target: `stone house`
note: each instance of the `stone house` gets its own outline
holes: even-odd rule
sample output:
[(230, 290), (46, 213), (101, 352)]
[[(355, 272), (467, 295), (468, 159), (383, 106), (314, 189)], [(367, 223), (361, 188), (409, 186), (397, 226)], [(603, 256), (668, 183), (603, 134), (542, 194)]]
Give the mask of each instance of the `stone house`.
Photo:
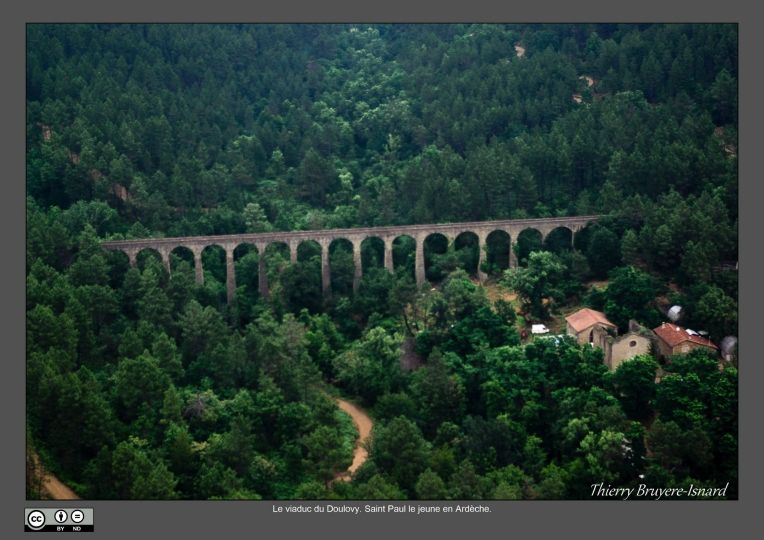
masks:
[(611, 369), (615, 369), (623, 362), (637, 355), (650, 354), (653, 349), (654, 336), (650, 330), (643, 327), (633, 320), (629, 322), (629, 331), (619, 337), (617, 334), (617, 326), (606, 318), (604, 313), (588, 308), (584, 308), (566, 317), (568, 335), (574, 336), (579, 344), (587, 343), (602, 348), (604, 355), (604, 363)]
[(567, 329), (567, 334), (575, 337), (579, 344), (589, 343), (594, 345), (602, 347), (602, 343), (603, 336), (608, 334), (608, 332), (617, 332), (617, 326), (608, 320), (604, 313), (588, 308), (583, 308), (566, 317)]
[(654, 347), (653, 345), (656, 340), (654, 333), (633, 320), (629, 320), (629, 330), (623, 335), (616, 337), (607, 336), (604, 349), (605, 355), (605, 362), (610, 369), (614, 370), (625, 361), (638, 355), (652, 354)]
[(696, 332), (692, 330), (683, 328), (674, 324), (665, 322), (660, 326), (652, 330), (657, 337), (658, 351), (661, 357), (667, 358), (676, 354), (685, 354), (696, 348), (705, 348), (715, 353), (718, 352), (718, 347), (707, 338), (700, 335)]

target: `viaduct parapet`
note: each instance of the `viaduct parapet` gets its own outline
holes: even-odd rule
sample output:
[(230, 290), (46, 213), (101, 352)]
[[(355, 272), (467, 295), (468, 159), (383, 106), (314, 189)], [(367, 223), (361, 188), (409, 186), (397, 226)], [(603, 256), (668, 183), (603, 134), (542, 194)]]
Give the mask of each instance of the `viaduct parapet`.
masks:
[[(315, 241), (321, 247), (321, 270), (323, 294), (327, 296), (331, 295), (331, 271), (329, 261), (329, 246), (334, 240), (345, 239), (352, 243), (355, 269), (353, 287), (356, 291), (362, 277), (361, 243), (368, 238), (380, 238), (384, 244), (384, 267), (393, 272), (392, 244), (398, 237), (409, 236), (415, 241), (415, 273), (417, 286), (425, 283), (424, 243), (427, 237), (438, 232), (452, 242), (462, 233), (473, 233), (478, 237), (479, 257), (478, 269), (485, 258), (485, 247), (488, 235), (495, 231), (504, 231), (510, 238), (509, 267), (516, 267), (517, 263), (513, 248), (520, 233), (527, 229), (535, 229), (541, 234), (542, 242), (554, 229), (565, 228), (571, 232), (571, 242), (577, 232), (600, 217), (596, 215), (584, 216), (416, 225), (388, 226), (359, 228), (312, 230), (187, 237), (137, 239), (102, 242), (102, 247), (109, 250), (118, 250), (126, 253), (132, 266), (136, 266), (137, 256), (140, 251), (148, 248), (158, 252), (166, 269), (170, 273), (170, 255), (173, 250), (183, 247), (189, 249), (194, 255), (196, 283), (203, 284), (202, 251), (209, 246), (220, 246), (226, 253), (226, 277), (227, 295), (229, 303), (234, 300), (236, 285), (234, 258), (234, 251), (239, 245), (248, 244), (255, 246), (259, 254), (264, 253), (267, 246), (273, 243), (282, 243), (289, 247), (291, 263), (297, 262), (297, 249), (302, 242)], [(259, 259), (259, 293), (267, 297), (268, 287), (264, 256)], [(481, 281), (487, 276), (478, 270), (478, 276)]]

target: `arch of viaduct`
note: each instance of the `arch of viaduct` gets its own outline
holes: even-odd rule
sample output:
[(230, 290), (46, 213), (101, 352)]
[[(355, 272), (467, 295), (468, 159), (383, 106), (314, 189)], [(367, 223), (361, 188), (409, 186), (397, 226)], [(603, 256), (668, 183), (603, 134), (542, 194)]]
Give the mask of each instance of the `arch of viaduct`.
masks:
[[(239, 245), (250, 244), (255, 246), (260, 255), (270, 243), (283, 243), (289, 247), (291, 263), (297, 262), (297, 248), (304, 241), (316, 241), (321, 249), (321, 267), (323, 294), (328, 297), (331, 293), (331, 272), (329, 262), (329, 246), (334, 240), (345, 239), (352, 243), (355, 269), (352, 287), (356, 290), (363, 274), (361, 258), (361, 243), (368, 238), (380, 238), (384, 243), (384, 265), (387, 270), (393, 271), (392, 249), (394, 240), (402, 236), (409, 236), (415, 240), (415, 273), (417, 286), (421, 286), (425, 281), (424, 244), (426, 237), (436, 233), (443, 235), (452, 243), (462, 233), (472, 233), (477, 236), (479, 252), (478, 276), (481, 281), (487, 277), (479, 270), (485, 257), (484, 248), (488, 235), (495, 231), (503, 231), (510, 237), (509, 262), (510, 267), (518, 266), (513, 248), (520, 233), (527, 229), (534, 229), (541, 234), (542, 242), (553, 229), (564, 228), (570, 230), (572, 240), (576, 233), (590, 223), (597, 220), (599, 215), (584, 216), (437, 224), (369, 227), (365, 228), (333, 229), (206, 236), (123, 240), (102, 242), (102, 248), (122, 251), (127, 254), (131, 266), (136, 266), (137, 254), (144, 249), (153, 249), (159, 253), (166, 269), (170, 273), (170, 253), (180, 246), (189, 249), (194, 255), (196, 283), (203, 284), (202, 252), (206, 247), (217, 245), (224, 249), (226, 254), (226, 282), (228, 303), (234, 300), (236, 285), (234, 261), (234, 251)], [(267, 297), (268, 287), (264, 257), (259, 257), (259, 293)]]

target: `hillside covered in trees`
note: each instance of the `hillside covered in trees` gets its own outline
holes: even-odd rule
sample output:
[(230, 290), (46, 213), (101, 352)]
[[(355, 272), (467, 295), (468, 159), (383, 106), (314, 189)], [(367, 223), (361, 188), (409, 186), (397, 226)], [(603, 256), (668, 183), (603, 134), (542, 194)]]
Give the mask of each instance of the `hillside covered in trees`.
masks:
[[(688, 326), (707, 330), (714, 341), (737, 333), (738, 184), (737, 157), (738, 38), (736, 25), (395, 25), (31, 25), (27, 26), (27, 425), (29, 448), (80, 496), (93, 499), (324, 498), (371, 499), (578, 499), (591, 497), (591, 484), (729, 487), (727, 498), (737, 498), (737, 369), (698, 351), (664, 364), (644, 355), (608, 372), (600, 350), (566, 339), (529, 341), (520, 337), (525, 322), (550, 320), (572, 305), (601, 309), (623, 330), (633, 317), (649, 327), (661, 324), (664, 304), (680, 303)], [(157, 255), (144, 251), (133, 269), (124, 254), (102, 250), (102, 240), (579, 215), (604, 216), (570, 240), (521, 236), (515, 249), (521, 268), (507, 271), (509, 244), (489, 241), (485, 270), (494, 286), (518, 293), (518, 299), (494, 298), (470, 276), (478, 271), (477, 243), (431, 238), (425, 246), (429, 285), (418, 291), (414, 283), (414, 245), (404, 239), (394, 245), (395, 273), (384, 270), (380, 245), (363, 245), (364, 278), (354, 295), (352, 249), (340, 241), (331, 246), (332, 299), (323, 300), (318, 246), (302, 244), (295, 264), (277, 247), (264, 253), (271, 295), (258, 295), (259, 253), (242, 248), (236, 252), (237, 302), (226, 303), (224, 251), (215, 247), (204, 251), (205, 284), (195, 285), (192, 254), (174, 251), (170, 275)], [(338, 391), (366, 407), (375, 420), (368, 460), (348, 483), (331, 480), (350, 463), (355, 430), (329, 396)], [(400, 369), (401, 347), (422, 361), (418, 370)]]

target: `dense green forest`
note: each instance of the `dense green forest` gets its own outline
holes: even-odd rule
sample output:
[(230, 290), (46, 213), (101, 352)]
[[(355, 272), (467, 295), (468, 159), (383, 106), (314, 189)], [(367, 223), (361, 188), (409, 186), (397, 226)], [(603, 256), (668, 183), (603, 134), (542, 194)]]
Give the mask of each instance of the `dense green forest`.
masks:
[[(609, 372), (599, 351), (568, 338), (521, 340), (525, 322), (553, 320), (567, 307), (585, 305), (602, 310), (623, 330), (631, 317), (652, 328), (664, 320), (663, 304), (680, 303), (687, 326), (707, 330), (714, 341), (737, 333), (738, 184), (737, 155), (738, 38), (736, 25), (27, 25), (27, 107), (27, 446), (80, 496), (92, 499), (323, 499), (582, 499), (591, 497), (591, 484), (728, 487), (727, 498), (737, 498), (737, 369), (699, 351), (662, 363), (643, 355)], [(507, 243), (489, 242), (485, 269), (495, 290), (516, 292), (517, 300), (496, 299), (470, 276), (477, 272), (477, 243), (431, 238), (425, 247), (429, 285), (418, 291), (413, 280), (414, 245), (395, 241), (395, 274), (384, 270), (380, 245), (364, 245), (364, 278), (354, 295), (352, 249), (340, 241), (331, 247), (332, 299), (321, 296), (320, 251), (303, 243), (296, 265), (278, 248), (264, 252), (271, 295), (258, 296), (258, 252), (236, 249), (237, 302), (226, 304), (224, 252), (217, 247), (204, 250), (205, 285), (195, 285), (191, 253), (173, 252), (171, 275), (153, 253), (142, 252), (134, 269), (122, 253), (103, 251), (100, 240), (556, 216), (602, 214), (603, 218), (569, 240), (522, 235), (517, 241), (518, 268), (507, 270)], [(349, 483), (331, 480), (350, 464), (355, 429), (331, 399), (337, 392), (362, 404), (375, 419), (368, 459)], [(402, 346), (422, 362), (416, 370), (400, 368)]]

